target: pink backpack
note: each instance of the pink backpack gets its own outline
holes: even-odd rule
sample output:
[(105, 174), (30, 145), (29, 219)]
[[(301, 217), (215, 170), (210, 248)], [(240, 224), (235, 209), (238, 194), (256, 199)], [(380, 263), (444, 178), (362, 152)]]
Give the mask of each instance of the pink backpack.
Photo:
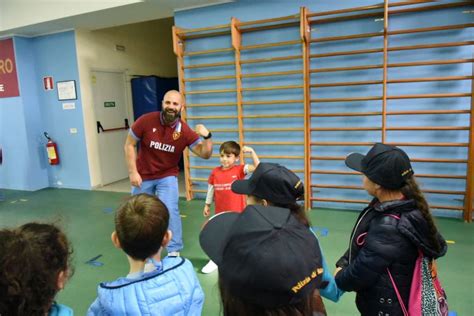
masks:
[[(428, 315), (433, 316), (448, 316), (448, 306), (446, 294), (439, 281), (435, 261), (436, 260), (425, 257), (420, 249), (419, 254), (414, 267), (412, 283), (411, 284), (408, 308), (407, 309), (401, 297), (397, 287), (388, 267), (387, 271), (397, 296), (399, 302), (405, 316), (424, 316)], [(395, 215), (388, 215), (390, 216), (399, 219), (399, 217)]]

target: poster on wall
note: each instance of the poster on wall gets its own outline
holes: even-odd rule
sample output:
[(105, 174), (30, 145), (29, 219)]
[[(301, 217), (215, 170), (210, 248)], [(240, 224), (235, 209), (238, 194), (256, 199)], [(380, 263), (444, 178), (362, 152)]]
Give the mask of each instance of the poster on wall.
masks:
[(62, 101), (63, 100), (73, 100), (77, 99), (76, 91), (75, 80), (70, 80), (68, 81), (58, 81), (56, 84), (58, 95), (58, 100)]
[(19, 96), (19, 90), (15, 57), (14, 50), (13, 39), (8, 39), (0, 40), (0, 98), (14, 97)]

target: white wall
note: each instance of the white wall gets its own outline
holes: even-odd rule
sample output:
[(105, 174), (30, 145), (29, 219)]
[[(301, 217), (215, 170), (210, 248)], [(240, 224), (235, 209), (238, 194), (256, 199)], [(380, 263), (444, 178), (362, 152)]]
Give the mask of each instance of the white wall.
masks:
[[(125, 71), (127, 78), (127, 93), (130, 122), (133, 122), (130, 79), (135, 75), (155, 75), (165, 77), (177, 77), (177, 68), (176, 59), (172, 49), (172, 33), (171, 28), (174, 22), (172, 18), (157, 20), (94, 31), (82, 30), (76, 30), (76, 39), (79, 73), (81, 85), (81, 95), (83, 102), (84, 119), (91, 184), (93, 188), (99, 185), (101, 176), (98, 155), (98, 145), (95, 114), (93, 108), (91, 70), (98, 70)], [(115, 44), (126, 46), (125, 52), (115, 52)]]
[(2, 0), (0, 3), (1, 10), (0, 15), (0, 30), (5, 30), (58, 19), (101, 10), (102, 10), (130, 4), (144, 2), (141, 0), (107, 0), (103, 1), (89, 0), (63, 0), (59, 1), (43, 0)]

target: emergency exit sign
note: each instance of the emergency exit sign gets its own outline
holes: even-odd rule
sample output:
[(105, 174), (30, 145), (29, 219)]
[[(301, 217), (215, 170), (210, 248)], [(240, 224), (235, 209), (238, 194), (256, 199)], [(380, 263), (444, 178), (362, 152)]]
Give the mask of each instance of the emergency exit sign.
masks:
[(104, 102), (104, 107), (114, 107), (116, 106), (114, 101), (108, 101)]

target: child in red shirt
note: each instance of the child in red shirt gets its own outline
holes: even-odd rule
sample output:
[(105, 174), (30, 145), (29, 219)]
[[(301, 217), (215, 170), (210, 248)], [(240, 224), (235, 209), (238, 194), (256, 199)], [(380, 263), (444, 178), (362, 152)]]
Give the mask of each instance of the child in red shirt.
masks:
[[(213, 199), (215, 202), (215, 214), (226, 211), (232, 211), (241, 212), (246, 206), (244, 195), (240, 195), (232, 192), (231, 186), (234, 181), (244, 179), (247, 174), (253, 172), (260, 162), (258, 157), (252, 147), (245, 146), (241, 149), (245, 153), (250, 153), (253, 161), (253, 165), (245, 164), (238, 164), (240, 153), (240, 146), (234, 141), (226, 141), (219, 148), (221, 166), (214, 168), (211, 173), (208, 180), (208, 190), (205, 204), (203, 214), (206, 217), (210, 216), (210, 209)], [(202, 273), (210, 273), (217, 269), (217, 265), (211, 260), (202, 269)]]

